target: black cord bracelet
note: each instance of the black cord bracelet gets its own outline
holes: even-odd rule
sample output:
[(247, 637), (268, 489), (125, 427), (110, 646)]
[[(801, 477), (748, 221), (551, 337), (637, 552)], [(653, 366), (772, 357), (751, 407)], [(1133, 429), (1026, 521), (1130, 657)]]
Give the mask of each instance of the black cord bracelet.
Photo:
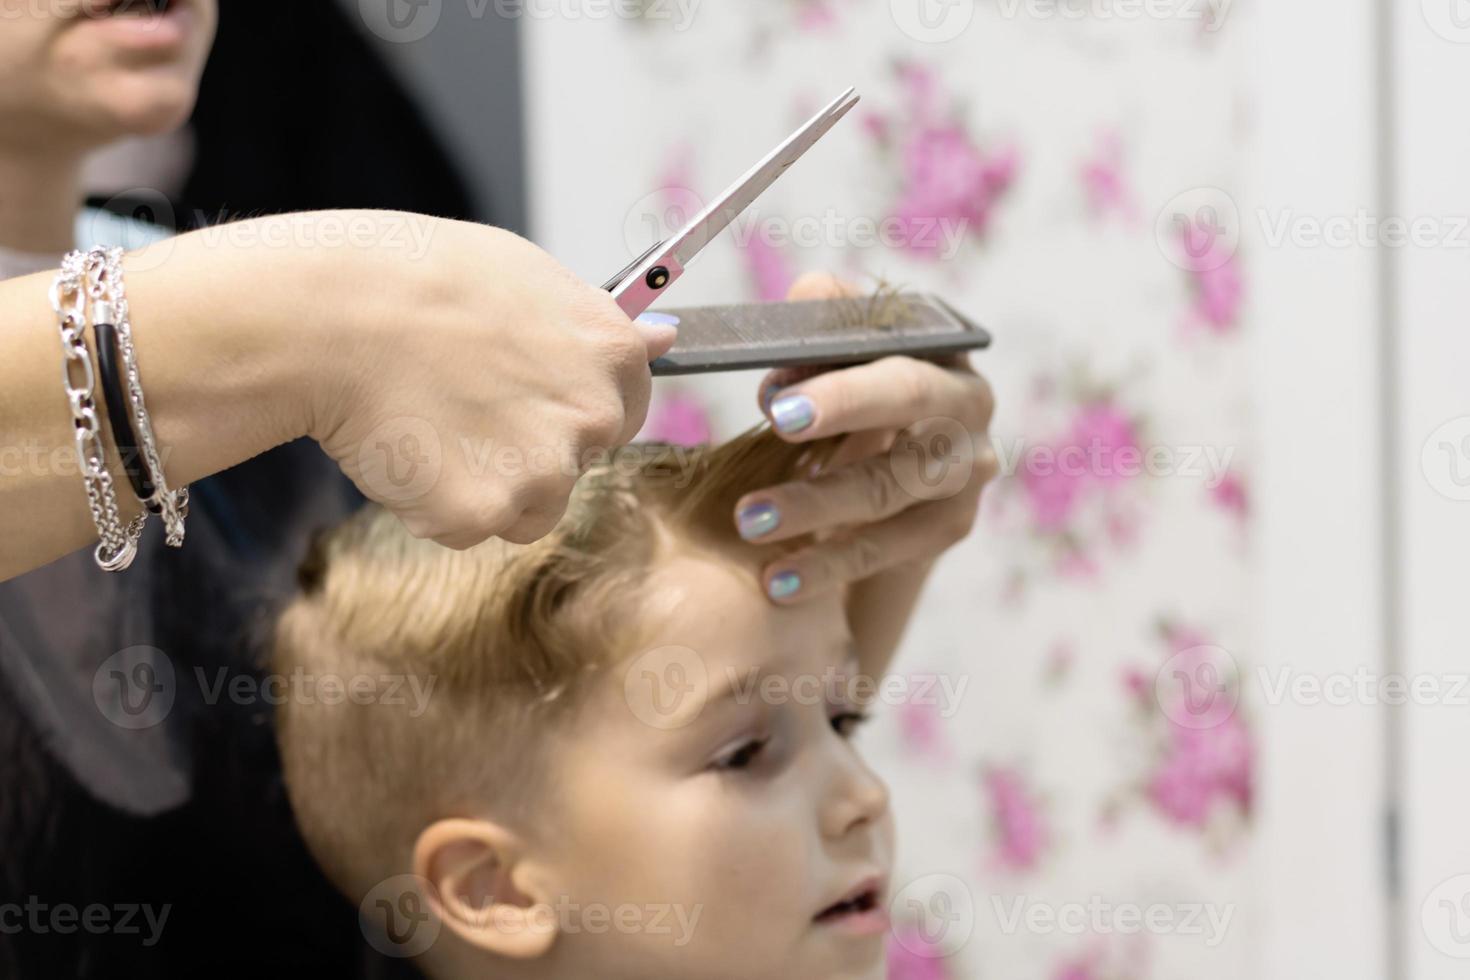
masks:
[(151, 503), (155, 489), (143, 460), (127, 406), (127, 400), (121, 381), (121, 359), (119, 355), (115, 324), (98, 322), (93, 325), (101, 384), (109, 420), (117, 450), (136, 496), (156, 513), (160, 509), (156, 503)]

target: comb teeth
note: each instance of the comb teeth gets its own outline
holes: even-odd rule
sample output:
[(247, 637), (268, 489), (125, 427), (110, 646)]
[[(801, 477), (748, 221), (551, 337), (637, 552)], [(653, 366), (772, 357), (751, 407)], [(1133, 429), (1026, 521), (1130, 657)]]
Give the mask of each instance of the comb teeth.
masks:
[(894, 354), (925, 357), (983, 348), (989, 345), (990, 334), (953, 313), (945, 304), (928, 295), (903, 293), (890, 289), (871, 296), (783, 303), (760, 303), (667, 310), (662, 312), (679, 318), (679, 338), (673, 350), (652, 365), (656, 376), (800, 365), (838, 365), (867, 361)]

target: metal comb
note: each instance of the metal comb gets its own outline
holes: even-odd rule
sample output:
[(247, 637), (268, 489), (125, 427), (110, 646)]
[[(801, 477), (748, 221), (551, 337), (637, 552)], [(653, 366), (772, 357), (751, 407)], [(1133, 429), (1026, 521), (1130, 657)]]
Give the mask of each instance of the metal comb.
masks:
[(815, 364), (853, 364), (898, 354), (931, 358), (989, 347), (991, 334), (931, 294), (902, 294), (901, 314), (878, 322), (862, 322), (865, 298), (725, 305), (663, 310), (656, 315), (678, 318), (679, 338), (671, 352), (651, 364), (654, 376), (665, 376)]

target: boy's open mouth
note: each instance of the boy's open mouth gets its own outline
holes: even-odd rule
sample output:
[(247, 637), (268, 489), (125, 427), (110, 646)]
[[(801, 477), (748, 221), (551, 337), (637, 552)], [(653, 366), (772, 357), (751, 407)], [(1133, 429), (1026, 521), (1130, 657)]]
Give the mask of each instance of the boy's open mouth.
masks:
[(867, 878), (840, 900), (825, 908), (814, 917), (814, 921), (820, 923), (834, 922), (873, 911), (878, 908), (882, 882), (876, 878)]

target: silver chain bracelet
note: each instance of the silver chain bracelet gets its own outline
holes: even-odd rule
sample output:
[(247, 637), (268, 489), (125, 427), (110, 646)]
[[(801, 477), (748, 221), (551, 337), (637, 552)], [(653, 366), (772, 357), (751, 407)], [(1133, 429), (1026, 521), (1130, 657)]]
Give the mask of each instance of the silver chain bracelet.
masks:
[(183, 544), (190, 492), (187, 486), (172, 491), (168, 488), (160, 455), (144, 397), (133, 339), (121, 261), (124, 251), (120, 248), (94, 248), (85, 256), (84, 265), (87, 292), (93, 303), (93, 323), (107, 322), (115, 325), (129, 402), (143, 461), (154, 489), (153, 495), (144, 502), (147, 507), (159, 513), (164, 524), (166, 545), (177, 548)]
[[(99, 567), (108, 572), (119, 572), (129, 567), (136, 556), (137, 546), (147, 515), (146, 509), (123, 527), (112, 478), (106, 466), (105, 451), (94, 399), (95, 373), (85, 339), (87, 316), (86, 265), (82, 253), (74, 251), (67, 255), (50, 291), (50, 301), (56, 317), (65, 359), (62, 374), (74, 426), (75, 449), (93, 521), (100, 537), (93, 555)], [(74, 370), (79, 364), (82, 370), (82, 384), (75, 383)]]

